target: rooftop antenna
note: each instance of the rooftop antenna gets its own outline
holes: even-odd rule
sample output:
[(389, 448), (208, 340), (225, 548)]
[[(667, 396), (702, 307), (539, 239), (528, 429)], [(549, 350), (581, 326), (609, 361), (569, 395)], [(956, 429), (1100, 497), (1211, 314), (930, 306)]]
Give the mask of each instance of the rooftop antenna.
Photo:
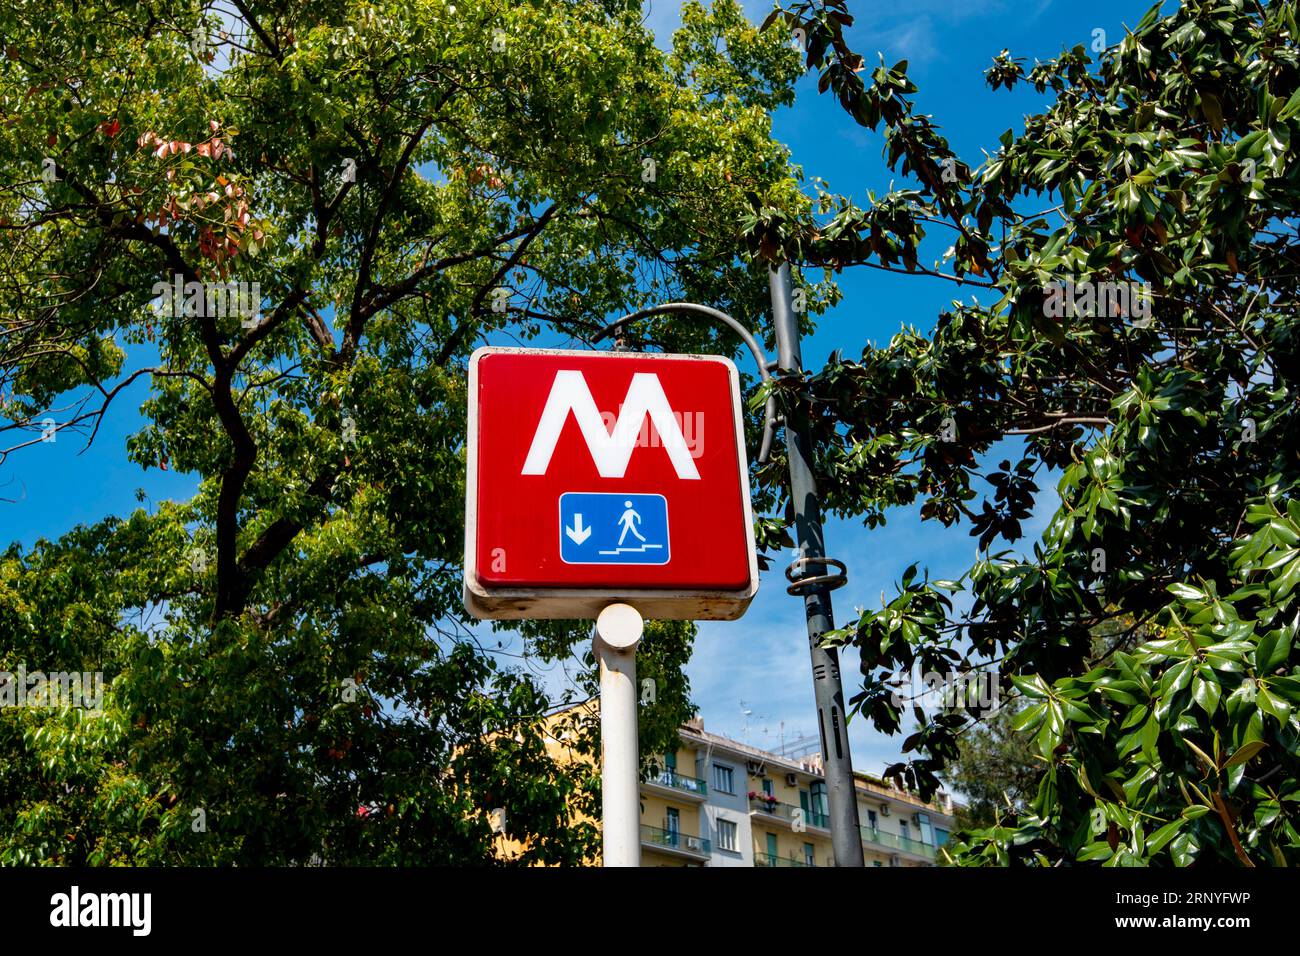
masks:
[(785, 736), (784, 727), (784, 721), (779, 721), (778, 730), (775, 734), (765, 725), (761, 732), (764, 739), (764, 748), (768, 750), (769, 746), (767, 739), (773, 736), (777, 736), (777, 741), (776, 745), (770, 747), (771, 751), (779, 755), (783, 753)]
[(801, 735), (783, 744), (781, 755), (796, 760), (809, 756), (814, 751), (820, 751), (820, 739), (817, 734), (811, 735)]

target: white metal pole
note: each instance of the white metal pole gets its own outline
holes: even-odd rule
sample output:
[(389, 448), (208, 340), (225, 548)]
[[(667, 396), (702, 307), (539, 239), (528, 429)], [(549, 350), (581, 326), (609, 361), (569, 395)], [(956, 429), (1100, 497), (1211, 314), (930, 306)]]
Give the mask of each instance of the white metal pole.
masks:
[(640, 867), (640, 809), (635, 652), (643, 631), (643, 620), (637, 609), (625, 604), (612, 604), (603, 609), (597, 619), (593, 649), (600, 666), (600, 696), (603, 866)]

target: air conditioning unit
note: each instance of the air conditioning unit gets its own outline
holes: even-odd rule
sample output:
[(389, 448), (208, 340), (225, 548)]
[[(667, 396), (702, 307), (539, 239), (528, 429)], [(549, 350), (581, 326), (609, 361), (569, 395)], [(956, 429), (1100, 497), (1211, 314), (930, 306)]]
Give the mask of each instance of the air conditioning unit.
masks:
[(796, 773), (790, 772), (785, 775), (787, 785), (793, 787), (797, 785), (798, 781), (798, 777)]
[(888, 803), (883, 803), (883, 801), (880, 805), (880, 813), (882, 817), (888, 817), (890, 814), (890, 807)]
[(756, 776), (764, 776), (766, 773), (766, 766), (762, 762), (750, 760), (752, 761), (747, 761), (747, 770), (749, 774)]

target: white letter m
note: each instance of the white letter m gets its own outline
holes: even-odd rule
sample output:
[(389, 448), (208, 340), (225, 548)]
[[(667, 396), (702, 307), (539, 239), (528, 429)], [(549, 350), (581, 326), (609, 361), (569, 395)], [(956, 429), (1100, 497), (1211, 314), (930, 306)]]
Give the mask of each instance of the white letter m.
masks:
[(696, 480), (700, 477), (678, 421), (675, 417), (657, 375), (652, 373), (635, 373), (611, 433), (604, 423), (582, 373), (574, 370), (562, 370), (557, 373), (521, 473), (527, 475), (545, 475), (568, 416), (572, 412), (601, 478), (623, 478), (638, 439), (645, 416), (649, 415), (680, 479)]

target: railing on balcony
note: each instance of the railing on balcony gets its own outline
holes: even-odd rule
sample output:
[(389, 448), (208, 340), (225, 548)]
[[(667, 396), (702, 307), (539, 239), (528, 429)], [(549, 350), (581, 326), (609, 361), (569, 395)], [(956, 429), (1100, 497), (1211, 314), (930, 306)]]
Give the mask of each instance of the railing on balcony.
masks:
[(761, 795), (750, 794), (750, 807), (792, 823), (800, 813), (805, 825), (819, 827), (825, 829), (829, 829), (829, 819), (827, 814), (818, 811), (805, 809), (774, 800), (770, 800)]
[(812, 867), (816, 864), (793, 858), (788, 858), (766, 853), (755, 853), (755, 866), (760, 867)]
[(705, 780), (680, 774), (673, 770), (665, 769), (658, 774), (650, 777), (648, 782), (661, 786), (693, 794), (702, 798), (707, 796), (707, 784)]
[(928, 859), (934, 859), (936, 854), (935, 847), (915, 840), (865, 826), (860, 827), (863, 841), (879, 846), (911, 853), (922, 856)]
[(708, 839), (685, 833), (650, 826), (642, 824), (641, 829), (641, 842), (649, 846), (661, 847), (708, 856), (711, 852), (711, 844)]
[(859, 793), (866, 793), (877, 794), (897, 801), (901, 801), (920, 809), (928, 810), (937, 814), (951, 816), (953, 811), (951, 804), (952, 798), (950, 794), (940, 793), (937, 800), (933, 800), (929, 802), (922, 801), (913, 794), (898, 789), (894, 787), (858, 778), (855, 781), (855, 786)]

